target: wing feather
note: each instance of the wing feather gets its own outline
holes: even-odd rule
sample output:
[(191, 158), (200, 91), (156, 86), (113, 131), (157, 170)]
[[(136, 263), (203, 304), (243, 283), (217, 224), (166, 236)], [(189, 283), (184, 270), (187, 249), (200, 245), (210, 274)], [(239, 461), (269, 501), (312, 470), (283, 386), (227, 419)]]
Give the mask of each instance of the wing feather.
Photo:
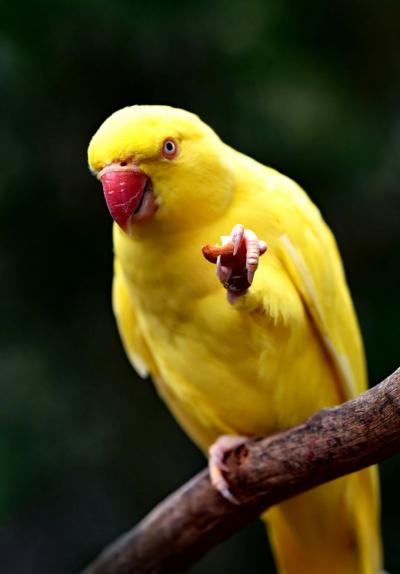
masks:
[(366, 377), (363, 348), (356, 316), (346, 282), (338, 250), (333, 236), (321, 217), (318, 210), (310, 203), (305, 210), (303, 200), (297, 214), (301, 220), (297, 226), (291, 226), (290, 232), (281, 235), (279, 239), (280, 256), (287, 272), (299, 293), (313, 322), (328, 356), (329, 356), (337, 374), (339, 383), (339, 392), (343, 401), (366, 389)]

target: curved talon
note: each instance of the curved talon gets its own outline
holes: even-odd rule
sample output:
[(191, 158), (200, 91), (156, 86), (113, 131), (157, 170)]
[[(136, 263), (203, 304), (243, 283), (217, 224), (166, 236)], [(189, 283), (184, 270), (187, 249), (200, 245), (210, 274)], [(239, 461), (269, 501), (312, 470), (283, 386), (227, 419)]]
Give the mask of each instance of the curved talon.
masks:
[(223, 266), (221, 262), (221, 255), (219, 255), (217, 259), (217, 266), (216, 273), (221, 283), (225, 284), (229, 279), (231, 275), (232, 271), (232, 269), (226, 266)]
[[(244, 269), (240, 270), (240, 273), (235, 275), (235, 280), (226, 285), (226, 281), (223, 282), (228, 291), (227, 296), (228, 302), (233, 304), (237, 298), (241, 296), (247, 292), (248, 288), (252, 284), (259, 262), (259, 258), (267, 251), (267, 246), (265, 242), (259, 240), (257, 236), (252, 230), (246, 229), (240, 223), (232, 229), (231, 237), (234, 247), (233, 255), (238, 254), (243, 242), (245, 251), (245, 264)], [(231, 271), (229, 278), (233, 275)], [(248, 285), (245, 284), (247, 280)]]
[(239, 504), (239, 502), (230, 491), (228, 482), (224, 476), (224, 472), (226, 473), (230, 471), (225, 463), (226, 456), (236, 448), (242, 445), (248, 438), (243, 436), (222, 435), (209, 447), (209, 470), (211, 482), (215, 489), (226, 499), (235, 504)]
[(233, 253), (234, 257), (236, 255), (238, 251), (245, 232), (245, 230), (242, 224), (238, 224), (232, 229), (231, 238), (234, 246)]
[(255, 272), (257, 269), (259, 260), (260, 252), (259, 242), (257, 236), (250, 229), (245, 232), (244, 238), (246, 245), (246, 260), (247, 278), (250, 285), (252, 284)]
[(260, 241), (254, 232), (250, 230), (246, 230), (244, 235), (244, 239), (246, 243), (246, 261), (247, 277), (250, 284), (252, 283), (255, 273), (258, 267), (259, 261), (260, 256), (264, 254), (267, 250), (267, 246), (264, 241)]

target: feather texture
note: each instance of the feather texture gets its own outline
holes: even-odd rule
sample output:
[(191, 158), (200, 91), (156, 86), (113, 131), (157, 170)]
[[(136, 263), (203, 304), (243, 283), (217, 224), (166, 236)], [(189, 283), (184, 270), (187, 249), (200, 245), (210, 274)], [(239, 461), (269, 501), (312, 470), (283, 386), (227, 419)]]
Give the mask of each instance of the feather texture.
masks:
[[(197, 117), (180, 110), (163, 107), (136, 106), (121, 111), (108, 119), (90, 143), (89, 158), (92, 169), (101, 169), (108, 162), (127, 157), (137, 158), (139, 167), (151, 178), (160, 207), (152, 220), (131, 230), (129, 235), (114, 224), (114, 244), (116, 263), (113, 296), (114, 310), (127, 355), (141, 376), (150, 371), (160, 393), (182, 426), (204, 452), (220, 434), (265, 435), (303, 421), (316, 410), (342, 402), (366, 388), (365, 362), (359, 329), (334, 238), (316, 208), (301, 188), (290, 179), (228, 147)], [(376, 469), (368, 469), (316, 489), (273, 508), (266, 517), (281, 574), (377, 574), (381, 566), (378, 520), (379, 507)], [(216, 279), (213, 267), (202, 258), (201, 245), (215, 242), (239, 222), (268, 243), (268, 252), (261, 260), (250, 291), (232, 306), (227, 303), (225, 293)], [(173, 162), (161, 161), (158, 152), (160, 144), (168, 135), (177, 139), (181, 151)]]

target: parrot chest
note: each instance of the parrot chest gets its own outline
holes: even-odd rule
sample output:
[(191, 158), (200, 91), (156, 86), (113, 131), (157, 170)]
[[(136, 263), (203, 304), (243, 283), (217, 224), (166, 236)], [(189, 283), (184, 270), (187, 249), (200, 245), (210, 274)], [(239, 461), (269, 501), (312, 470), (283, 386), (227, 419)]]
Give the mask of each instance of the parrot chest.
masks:
[(204, 446), (221, 434), (265, 435), (303, 420), (319, 407), (336, 402), (334, 397), (322, 395), (317, 386), (328, 369), (313, 331), (306, 325), (299, 331), (291, 325), (277, 325), (263, 312), (235, 308), (226, 302), (226, 294), (216, 278), (214, 269), (200, 256), (198, 248), (191, 250), (168, 249), (163, 258), (152, 256), (152, 252), (141, 251), (138, 260), (130, 253), (127, 257), (117, 251), (140, 330), (160, 374), (163, 388), (160, 392), (178, 419), (195, 441)]
[[(228, 304), (225, 292), (216, 280), (211, 267), (212, 288), (200, 290), (204, 285), (195, 276), (191, 276), (192, 288), (187, 290), (181, 288), (182, 280), (175, 283), (172, 276), (167, 281), (139, 290), (134, 294), (140, 325), (148, 346), (163, 380), (162, 394), (172, 410), (183, 411), (197, 430), (191, 432), (190, 423), (181, 423), (197, 443), (211, 443), (219, 434), (268, 434), (278, 428), (278, 410), (275, 403), (276, 380), (282, 353), (279, 348), (286, 346), (287, 334), (269, 325), (268, 320), (239, 310)], [(207, 439), (198, 438), (198, 434), (207, 435)]]
[(260, 385), (260, 373), (258, 363), (265, 350), (260, 352), (261, 344), (255, 331), (256, 323), (248, 314), (239, 312), (226, 302), (226, 294), (216, 279), (214, 268), (200, 257), (197, 250), (195, 263), (182, 257), (167, 257), (146, 274), (135, 271), (138, 267), (143, 271), (143, 266), (135, 265), (131, 275), (128, 268), (123, 270), (140, 329), (166, 388), (163, 394), (170, 407), (172, 402), (187, 413), (189, 417), (198, 420), (202, 428), (213, 429), (212, 439), (224, 432), (229, 433), (266, 431), (273, 418), (268, 412), (270, 403), (265, 379)]

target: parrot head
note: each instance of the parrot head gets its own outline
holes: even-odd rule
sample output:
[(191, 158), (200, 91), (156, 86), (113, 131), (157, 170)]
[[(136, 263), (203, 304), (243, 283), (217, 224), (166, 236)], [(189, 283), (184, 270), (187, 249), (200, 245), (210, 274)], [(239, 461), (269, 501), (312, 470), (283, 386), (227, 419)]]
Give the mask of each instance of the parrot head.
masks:
[(101, 182), (106, 203), (113, 219), (129, 235), (137, 224), (146, 225), (149, 221), (180, 230), (207, 223), (224, 212), (232, 197), (232, 171), (224, 145), (213, 130), (192, 113), (166, 106), (144, 106), (136, 105), (119, 110), (110, 116), (100, 127), (91, 140), (88, 150), (89, 168)]

